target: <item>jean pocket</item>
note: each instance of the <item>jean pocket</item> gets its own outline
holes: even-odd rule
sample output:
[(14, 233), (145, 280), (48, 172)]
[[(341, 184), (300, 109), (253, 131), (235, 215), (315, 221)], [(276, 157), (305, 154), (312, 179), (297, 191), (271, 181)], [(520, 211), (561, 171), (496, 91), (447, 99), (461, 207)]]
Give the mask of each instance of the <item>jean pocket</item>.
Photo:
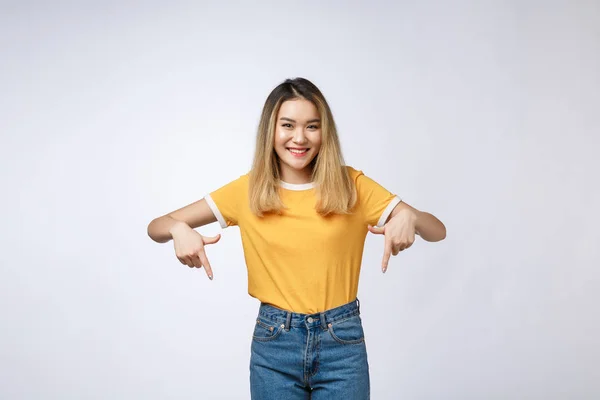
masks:
[(279, 325), (272, 321), (257, 319), (254, 329), (253, 335), (253, 339), (257, 341), (264, 342), (270, 341), (276, 339), (280, 335), (283, 330), (284, 326), (283, 324)]
[(328, 331), (334, 340), (342, 344), (358, 344), (364, 342), (364, 333), (360, 317), (357, 315), (338, 322), (328, 323)]

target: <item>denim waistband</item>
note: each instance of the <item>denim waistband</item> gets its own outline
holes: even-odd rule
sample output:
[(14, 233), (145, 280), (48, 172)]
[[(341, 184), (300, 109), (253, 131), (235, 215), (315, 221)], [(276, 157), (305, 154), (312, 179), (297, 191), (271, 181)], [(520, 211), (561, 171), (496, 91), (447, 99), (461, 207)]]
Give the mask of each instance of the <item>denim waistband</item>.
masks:
[(290, 327), (310, 327), (320, 325), (323, 329), (327, 329), (327, 324), (357, 315), (360, 315), (360, 302), (358, 298), (351, 302), (323, 312), (311, 314), (296, 313), (284, 310), (262, 302), (259, 309), (259, 316), (275, 322), (278, 324), (283, 324), (288, 331)]

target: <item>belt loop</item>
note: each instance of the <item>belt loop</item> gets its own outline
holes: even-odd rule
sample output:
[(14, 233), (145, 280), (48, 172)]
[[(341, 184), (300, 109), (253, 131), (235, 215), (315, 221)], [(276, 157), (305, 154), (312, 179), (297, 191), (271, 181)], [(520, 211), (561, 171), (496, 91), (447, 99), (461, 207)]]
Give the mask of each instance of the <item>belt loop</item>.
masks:
[(322, 329), (326, 331), (328, 330), (328, 327), (326, 322), (325, 313), (321, 312), (323, 313), (320, 313), (320, 318)]
[(287, 314), (285, 326), (285, 330), (288, 331), (290, 330), (291, 321), (292, 313), (288, 311)]
[(356, 299), (358, 312), (360, 315), (360, 301), (357, 297)]

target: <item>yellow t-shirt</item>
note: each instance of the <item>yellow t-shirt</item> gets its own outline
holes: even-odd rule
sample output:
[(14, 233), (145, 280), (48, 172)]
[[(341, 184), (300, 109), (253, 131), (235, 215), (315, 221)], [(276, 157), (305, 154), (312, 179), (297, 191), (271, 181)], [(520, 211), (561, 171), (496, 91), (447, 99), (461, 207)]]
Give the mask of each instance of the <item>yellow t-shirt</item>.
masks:
[(259, 218), (251, 212), (248, 201), (249, 175), (244, 175), (207, 195), (205, 199), (222, 227), (239, 226), (248, 274), (248, 293), (262, 302), (287, 310), (300, 313), (312, 313), (321, 312), (353, 301), (357, 296), (359, 277), (365, 239), (368, 232), (367, 225), (383, 226), (393, 209), (402, 200), (368, 177), (363, 172), (346, 166), (356, 186), (358, 199), (352, 214), (322, 217), (315, 210), (315, 190), (312, 184), (292, 184), (281, 182), (279, 193), (282, 200), (287, 208), (282, 215), (269, 215)]

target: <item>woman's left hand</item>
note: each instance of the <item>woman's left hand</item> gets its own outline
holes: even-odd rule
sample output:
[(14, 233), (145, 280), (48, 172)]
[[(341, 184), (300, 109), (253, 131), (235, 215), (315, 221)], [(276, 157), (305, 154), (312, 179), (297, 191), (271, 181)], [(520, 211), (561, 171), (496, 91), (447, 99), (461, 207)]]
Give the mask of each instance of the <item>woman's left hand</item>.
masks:
[(382, 270), (385, 274), (391, 254), (395, 256), (400, 252), (408, 248), (414, 243), (416, 231), (415, 224), (417, 217), (416, 213), (410, 209), (402, 209), (382, 227), (378, 227), (368, 226), (368, 230), (374, 234), (383, 234), (385, 238), (384, 256), (382, 262)]

